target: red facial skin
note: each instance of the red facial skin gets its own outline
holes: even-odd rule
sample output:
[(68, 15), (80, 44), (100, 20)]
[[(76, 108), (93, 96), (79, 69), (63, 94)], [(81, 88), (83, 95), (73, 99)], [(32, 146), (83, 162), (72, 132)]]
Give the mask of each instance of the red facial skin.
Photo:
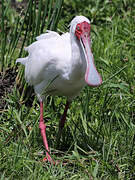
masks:
[(81, 40), (79, 39), (83, 36), (88, 37), (90, 36), (90, 24), (88, 22), (84, 21), (84, 22), (77, 24), (75, 32), (75, 34), (79, 40)]

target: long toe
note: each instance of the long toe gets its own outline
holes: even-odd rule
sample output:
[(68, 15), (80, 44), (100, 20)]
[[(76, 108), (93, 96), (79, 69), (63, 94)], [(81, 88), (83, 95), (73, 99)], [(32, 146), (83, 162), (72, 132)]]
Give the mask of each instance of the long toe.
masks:
[(49, 162), (53, 164), (54, 166), (55, 164), (55, 162), (48, 153), (46, 153), (46, 157), (44, 159), (43, 157), (43, 162)]

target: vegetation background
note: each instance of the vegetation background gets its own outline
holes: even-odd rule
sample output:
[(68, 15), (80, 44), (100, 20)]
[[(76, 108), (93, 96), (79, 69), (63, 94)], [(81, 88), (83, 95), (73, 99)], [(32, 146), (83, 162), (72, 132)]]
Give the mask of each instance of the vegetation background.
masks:
[[(125, 180), (130, 179), (135, 179), (135, 80), (135, 0), (68, 0), (32, 0), (26, 1), (16, 0), (10, 2), (10, 0), (1, 0), (0, 3), (0, 37), (1, 41), (0, 48), (0, 143), (0, 176), (1, 180), (10, 179), (43, 179), (47, 180), (62, 179), (74, 179), (78, 180), (97, 179), (120, 179)], [(19, 57), (25, 56), (24, 47), (35, 41), (35, 37), (49, 29), (58, 31), (60, 34), (69, 30), (69, 23), (75, 15), (83, 15), (87, 17), (91, 20), (91, 29), (92, 49), (95, 59), (96, 64), (103, 78), (103, 84), (98, 88), (94, 88), (86, 87), (81, 93), (73, 102), (69, 111), (66, 125), (63, 132), (62, 138), (58, 147), (57, 140), (58, 122), (63, 111), (64, 104), (66, 100), (64, 97), (48, 97), (45, 105), (44, 114), (44, 118), (47, 124), (47, 134), (52, 155), (55, 160), (61, 160), (57, 166), (42, 162), (44, 155), (44, 149), (38, 126), (39, 116), (39, 104), (33, 93), (33, 89), (27, 85), (24, 79), (24, 70), (23, 66), (15, 64), (15, 60)], [(68, 163), (64, 166), (62, 162)]]

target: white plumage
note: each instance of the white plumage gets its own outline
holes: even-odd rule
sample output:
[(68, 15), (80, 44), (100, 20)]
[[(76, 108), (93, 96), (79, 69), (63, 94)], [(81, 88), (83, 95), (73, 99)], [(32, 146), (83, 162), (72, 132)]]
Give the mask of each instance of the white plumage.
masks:
[(29, 53), (28, 57), (24, 58), (17, 59), (17, 61), (25, 65), (25, 76), (26, 80), (29, 84), (34, 86), (35, 91), (39, 98), (39, 99), (43, 99), (44, 94), (57, 95), (63, 95), (68, 97), (68, 99), (71, 99), (79, 93), (82, 88), (86, 84), (84, 76), (86, 69), (86, 62), (84, 59), (84, 55), (78, 44), (76, 42), (75, 30), (77, 23), (85, 21), (89, 23), (89, 20), (83, 16), (77, 16), (71, 23), (70, 33), (66, 33), (60, 36), (59, 34), (53, 31), (46, 31), (48, 32), (37, 37), (37, 41), (33, 43), (25, 49)]
[[(77, 16), (72, 20), (69, 33), (66, 33), (60, 36), (57, 32), (52, 31), (48, 31), (44, 34), (42, 34), (36, 38), (37, 41), (33, 43), (25, 49), (30, 54), (25, 58), (20, 58), (15, 62), (19, 62), (25, 65), (25, 76), (26, 80), (29, 84), (34, 86), (34, 90), (38, 97), (40, 102), (42, 102), (46, 94), (55, 95), (59, 95), (66, 96), (69, 102), (80, 92), (80, 90), (87, 84), (91, 86), (97, 86), (101, 84), (102, 80), (95, 67), (93, 57), (90, 46), (91, 46), (90, 39), (90, 21), (86, 17), (82, 16)], [(49, 145), (45, 145), (47, 151), (49, 151), (48, 146)], [(46, 154), (49, 161), (50, 157), (49, 154)], [(41, 131), (42, 137), (43, 135)], [(47, 141), (45, 138), (45, 142)]]

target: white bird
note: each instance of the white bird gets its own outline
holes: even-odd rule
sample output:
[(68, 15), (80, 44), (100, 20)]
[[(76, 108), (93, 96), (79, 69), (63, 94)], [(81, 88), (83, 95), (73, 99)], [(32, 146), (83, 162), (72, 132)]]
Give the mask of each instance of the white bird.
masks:
[(90, 21), (86, 17), (82, 16), (76, 16), (71, 22), (70, 28), (70, 32), (60, 35), (56, 32), (52, 31), (46, 31), (48, 32), (37, 37), (37, 41), (33, 43), (25, 49), (30, 54), (24, 58), (20, 58), (15, 62), (19, 62), (25, 66), (25, 78), (28, 83), (33, 86), (36, 94), (40, 102), (40, 117), (39, 126), (41, 130), (41, 133), (46, 151), (46, 161), (54, 162), (51, 157), (49, 153), (49, 149), (46, 136), (46, 126), (43, 119), (43, 101), (46, 95), (58, 95), (67, 97), (67, 101), (64, 112), (59, 124), (59, 128), (61, 131), (64, 126), (65, 121), (68, 108), (71, 101), (74, 97), (78, 95), (82, 88), (87, 84), (90, 86), (98, 86), (102, 83), (102, 79), (95, 67), (93, 55), (91, 51), (90, 30)]

